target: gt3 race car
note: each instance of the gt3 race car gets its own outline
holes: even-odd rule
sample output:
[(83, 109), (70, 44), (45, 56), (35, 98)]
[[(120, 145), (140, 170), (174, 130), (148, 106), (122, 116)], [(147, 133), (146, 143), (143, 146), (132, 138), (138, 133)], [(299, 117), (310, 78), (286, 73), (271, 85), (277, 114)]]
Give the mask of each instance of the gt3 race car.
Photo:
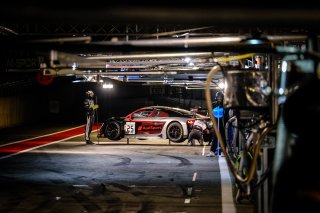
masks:
[(105, 137), (111, 140), (119, 140), (125, 137), (132, 137), (140, 139), (157, 138), (168, 139), (173, 142), (182, 142), (188, 138), (188, 134), (192, 125), (196, 118), (206, 119), (210, 120), (210, 118), (192, 111), (176, 108), (165, 106), (151, 106), (149, 107), (144, 107), (134, 111), (128, 115), (124, 117), (112, 117), (105, 120), (98, 132), (98, 137)]

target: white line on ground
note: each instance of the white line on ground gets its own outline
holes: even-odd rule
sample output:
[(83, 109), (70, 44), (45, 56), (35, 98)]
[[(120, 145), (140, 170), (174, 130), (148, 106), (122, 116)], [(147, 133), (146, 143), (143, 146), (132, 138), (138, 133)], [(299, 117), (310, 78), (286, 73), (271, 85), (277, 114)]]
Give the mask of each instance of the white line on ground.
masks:
[(195, 172), (192, 179), (193, 183), (195, 181), (197, 176), (197, 172)]
[(168, 188), (168, 186), (163, 186), (153, 185), (155, 186), (150, 185), (146, 186), (140, 185), (130, 185), (129, 187), (133, 188), (137, 187), (142, 188), (163, 188), (161, 187), (166, 188)]
[(231, 178), (230, 176), (229, 169), (226, 162), (224, 157), (220, 157), (218, 158), (220, 171), (221, 181), (221, 189), (222, 195), (221, 193), (222, 201), (222, 213), (236, 213), (236, 210), (233, 199), (232, 186)]
[(192, 192), (192, 187), (188, 187), (187, 190), (187, 195), (191, 196)]
[(204, 143), (202, 150), (202, 156), (204, 156), (205, 152), (206, 145)]
[(83, 188), (90, 187), (88, 185), (72, 185), (75, 187)]
[[(21, 140), (8, 143), (0, 145), (0, 147), (7, 146), (13, 144), (22, 142), (30, 140), (33, 140), (39, 138), (48, 136), (53, 135), (59, 133), (65, 132), (70, 130), (82, 127), (84, 125), (80, 125), (82, 126), (79, 126), (63, 130), (64, 131), (58, 131), (53, 133), (42, 135), (35, 137), (25, 139)], [(85, 134), (83, 133), (79, 135)], [(73, 136), (71, 137), (75, 137), (77, 136)], [(92, 132), (94, 132), (93, 130)]]
[(57, 143), (63, 141), (79, 136), (84, 134), (83, 133), (81, 134), (75, 135), (64, 139), (52, 142), (46, 144), (33, 147), (29, 149), (23, 150), (19, 152), (14, 153), (4, 156), (0, 157), (0, 160), (8, 158), (14, 156), (27, 152), (33, 150), (43, 147)]
[[(191, 197), (192, 193), (192, 187), (188, 187), (187, 190), (187, 195)], [(198, 172), (194, 172), (192, 180), (193, 182), (196, 181), (197, 173)], [(189, 203), (187, 204), (191, 203), (191, 198), (186, 198), (184, 202), (185, 203)]]
[[(35, 149), (53, 144), (60, 142), (76, 137), (83, 135), (83, 133), (76, 135), (56, 141), (42, 145), (30, 148), (30, 149), (23, 150), (19, 152), (14, 153), (4, 156), (0, 157), (0, 160), (4, 159), (21, 154)], [(29, 140), (33, 140), (34, 139), (51, 135), (67, 131), (81, 127), (82, 126), (77, 126), (79, 127), (76, 127), (53, 133), (40, 136), (32, 138), (25, 139), (23, 140), (17, 141), (2, 145), (0, 147), (5, 146), (6, 146), (17, 143), (22, 142)]]

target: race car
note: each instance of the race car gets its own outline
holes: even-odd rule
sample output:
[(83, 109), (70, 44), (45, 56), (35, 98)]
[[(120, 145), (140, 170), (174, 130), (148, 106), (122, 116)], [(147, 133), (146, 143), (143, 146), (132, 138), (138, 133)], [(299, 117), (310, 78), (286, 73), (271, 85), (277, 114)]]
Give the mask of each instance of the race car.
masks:
[[(150, 106), (148, 107), (144, 107), (136, 110), (124, 117), (112, 117), (105, 120), (98, 132), (98, 137), (105, 137), (111, 140), (119, 140), (122, 138), (135, 138), (142, 139), (157, 138), (168, 139), (172, 142), (176, 142), (177, 143), (185, 141), (188, 137), (189, 132), (194, 121), (198, 118), (210, 121), (209, 117), (202, 115), (190, 110), (165, 106)], [(205, 141), (209, 141), (209, 137), (205, 137)]]

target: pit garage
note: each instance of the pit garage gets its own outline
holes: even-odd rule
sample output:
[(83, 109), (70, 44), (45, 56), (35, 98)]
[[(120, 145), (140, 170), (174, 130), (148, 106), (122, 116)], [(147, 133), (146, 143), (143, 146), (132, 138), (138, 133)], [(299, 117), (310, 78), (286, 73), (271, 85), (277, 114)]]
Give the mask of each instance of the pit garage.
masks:
[[(319, 119), (319, 32), (320, 14), (319, 7), (313, 3), (280, 7), (239, 4), (229, 5), (223, 3), (190, 5), (130, 3), (124, 1), (83, 5), (56, 1), (53, 5), (12, 1), (0, 8), (0, 185), (0, 212), (119, 212), (123, 213), (190, 212), (219, 212), (226, 213), (241, 212), (274, 213), (288, 211), (320, 212), (320, 178), (317, 172), (317, 126), (310, 121)], [(93, 112), (94, 117), (90, 139), (94, 144), (86, 145), (86, 114), (84, 103), (88, 90), (93, 92), (92, 100), (97, 107)], [(210, 134), (203, 142), (187, 143), (193, 124), (199, 118), (205, 120)], [(214, 104), (218, 93), (223, 94), (223, 117), (217, 116)], [(214, 138), (218, 141), (217, 152), (209, 155)]]

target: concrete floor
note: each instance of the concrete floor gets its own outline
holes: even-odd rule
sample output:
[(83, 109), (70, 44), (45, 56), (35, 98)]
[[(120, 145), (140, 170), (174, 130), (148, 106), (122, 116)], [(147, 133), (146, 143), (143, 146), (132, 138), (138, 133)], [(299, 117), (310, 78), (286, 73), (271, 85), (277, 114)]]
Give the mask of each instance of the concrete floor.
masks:
[(85, 145), (84, 137), (80, 136), (61, 142), (39, 148), (8, 158), (0, 160), (0, 183), (1, 187), (0, 196), (0, 212), (64, 212), (68, 213), (91, 212), (153, 212), (229, 212), (224, 206), (235, 205), (237, 212), (254, 212), (253, 203), (245, 202), (241, 204), (226, 203), (222, 195), (219, 163), (217, 157), (209, 158), (204, 156), (209, 150), (209, 146), (187, 146), (186, 142), (169, 144), (168, 141), (159, 139), (147, 140), (130, 139), (128, 145), (126, 139), (116, 142), (111, 142), (105, 139), (99, 139), (99, 143), (93, 131), (92, 140), (98, 145)]

